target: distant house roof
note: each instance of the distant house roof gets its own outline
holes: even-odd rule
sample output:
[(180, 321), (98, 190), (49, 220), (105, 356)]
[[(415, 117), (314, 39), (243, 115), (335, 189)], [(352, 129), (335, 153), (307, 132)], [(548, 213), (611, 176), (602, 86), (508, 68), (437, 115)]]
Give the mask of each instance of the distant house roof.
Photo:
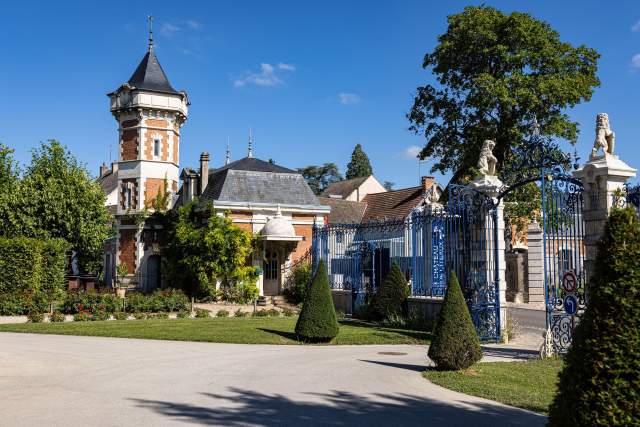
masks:
[(319, 206), (320, 203), (300, 173), (256, 158), (247, 157), (210, 172), (207, 186), (202, 196), (204, 200), (236, 202), (264, 203)]
[(351, 201), (333, 198), (323, 197), (318, 198), (320, 204), (330, 207), (330, 212), (328, 220), (330, 224), (337, 224), (360, 223), (363, 217), (367, 205), (363, 202)]
[(98, 178), (97, 177), (97, 181), (101, 187), (102, 190), (105, 195), (109, 195), (111, 193), (117, 188), (118, 184), (117, 174), (113, 173), (113, 171), (109, 171), (104, 175)]
[(421, 186), (379, 193), (371, 193), (365, 196), (363, 201), (367, 206), (363, 217), (363, 221), (388, 219), (395, 218), (403, 218), (409, 215), (413, 209), (419, 206), (425, 199), (425, 189)]
[(347, 180), (340, 181), (329, 184), (321, 194), (322, 197), (339, 196), (344, 199), (345, 198), (354, 191), (370, 177), (368, 176), (364, 177), (360, 177)]
[(171, 85), (158, 60), (152, 48), (145, 55), (128, 82), (130, 85), (140, 89), (175, 94), (180, 94)]

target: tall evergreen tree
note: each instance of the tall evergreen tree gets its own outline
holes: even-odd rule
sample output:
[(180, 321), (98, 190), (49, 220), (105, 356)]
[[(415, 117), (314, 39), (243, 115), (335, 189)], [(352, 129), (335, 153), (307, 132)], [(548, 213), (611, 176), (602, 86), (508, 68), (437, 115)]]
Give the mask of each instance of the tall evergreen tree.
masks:
[(316, 342), (329, 341), (337, 336), (339, 329), (326, 268), (324, 261), (320, 260), (314, 277), (310, 286), (307, 290), (300, 315), (295, 328), (295, 332), (299, 340), (310, 342)]
[(565, 358), (565, 366), (559, 376), (558, 392), (550, 409), (549, 426), (640, 426), (640, 288), (640, 223), (633, 208), (612, 210), (603, 236), (599, 243), (594, 276), (588, 288), (588, 305), (573, 334), (573, 342)]
[(361, 144), (357, 144), (354, 149), (351, 156), (351, 160), (347, 167), (346, 178), (350, 179), (369, 176), (373, 174), (372, 168), (369, 159), (367, 155), (363, 150)]

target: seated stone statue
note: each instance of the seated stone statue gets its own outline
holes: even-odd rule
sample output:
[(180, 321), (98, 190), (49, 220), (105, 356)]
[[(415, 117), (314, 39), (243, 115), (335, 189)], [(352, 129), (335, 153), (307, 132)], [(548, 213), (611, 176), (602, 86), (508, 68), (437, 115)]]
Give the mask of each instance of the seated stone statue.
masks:
[(591, 158), (595, 158), (600, 148), (605, 155), (611, 155), (614, 153), (615, 139), (615, 133), (610, 128), (608, 113), (598, 113), (596, 120), (596, 136), (591, 154)]
[(493, 155), (492, 151), (495, 146), (495, 142), (492, 140), (485, 140), (481, 151), (477, 166), (481, 175), (490, 176), (495, 176), (496, 172), (497, 158)]

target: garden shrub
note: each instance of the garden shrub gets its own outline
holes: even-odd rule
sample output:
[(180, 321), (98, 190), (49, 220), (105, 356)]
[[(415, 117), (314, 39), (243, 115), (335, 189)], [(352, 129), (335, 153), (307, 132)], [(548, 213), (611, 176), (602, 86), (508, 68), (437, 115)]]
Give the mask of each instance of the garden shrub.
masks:
[(66, 295), (61, 307), (61, 309), (64, 313), (73, 314), (83, 311), (88, 311), (101, 310), (109, 313), (113, 313), (122, 309), (122, 300), (112, 293), (102, 293), (94, 291), (78, 290), (69, 291)]
[(85, 311), (77, 313), (73, 316), (73, 320), (76, 321), (90, 321), (92, 317), (88, 312), (83, 312)]
[(114, 319), (117, 320), (127, 320), (129, 316), (129, 313), (119, 311), (114, 313), (113, 312)]
[(66, 271), (68, 244), (64, 239), (40, 239), (41, 263), (41, 283), (39, 291), (48, 297), (49, 301), (61, 298), (65, 295), (65, 291), (67, 286), (65, 275)]
[(398, 316), (403, 314), (403, 305), (410, 294), (410, 290), (408, 286), (408, 282), (398, 264), (394, 262), (389, 273), (373, 298), (371, 305), (372, 314), (377, 319), (384, 319), (390, 316), (394, 315)]
[(291, 309), (287, 307), (286, 307), (282, 309), (282, 314), (286, 317), (291, 317), (295, 316), (295, 312)]
[(295, 332), (299, 340), (314, 342), (328, 341), (334, 338), (338, 333), (339, 328), (328, 280), (327, 271), (323, 260), (320, 260), (317, 270), (310, 287), (307, 292), (299, 318), (296, 325)]
[(284, 295), (290, 303), (297, 304), (301, 303), (304, 299), (311, 280), (311, 262), (304, 262), (294, 267), (291, 273), (290, 283), (292, 284), (284, 289)]
[(262, 309), (254, 312), (253, 312), (252, 316), (255, 317), (267, 317), (269, 316), (269, 312), (267, 310), (263, 309)]
[(47, 299), (43, 294), (28, 294), (9, 293), (5, 294), (0, 294), (0, 316), (8, 316), (27, 315), (30, 311), (45, 312), (48, 310), (49, 306)]
[(65, 320), (65, 316), (62, 312), (58, 311), (54, 311), (49, 317), (49, 321), (53, 323), (62, 322), (66, 321)]
[(196, 308), (195, 311), (195, 317), (198, 318), (208, 318), (210, 317), (210, 313), (208, 310), (200, 308)]
[(45, 316), (42, 312), (32, 311), (27, 316), (29, 322), (34, 323), (42, 323), (44, 320)]
[(152, 319), (168, 319), (169, 317), (169, 313), (165, 312), (156, 312), (154, 313), (149, 313), (147, 316), (147, 318)]
[(110, 319), (110, 313), (107, 312), (101, 309), (96, 309), (92, 311), (92, 313), (91, 320), (96, 321), (105, 321)]
[(640, 223), (633, 208), (612, 209), (606, 228), (598, 246), (594, 275), (587, 289), (589, 297), (586, 309), (573, 333), (573, 341), (565, 358), (564, 368), (559, 375), (558, 390), (549, 412), (549, 426), (640, 426), (640, 342), (640, 270)]
[(185, 310), (189, 307), (189, 302), (187, 296), (181, 290), (169, 289), (164, 290), (156, 290), (154, 293), (146, 295), (141, 293), (131, 293), (126, 296), (126, 311), (131, 312), (160, 312), (165, 311), (169, 312)]
[(259, 297), (259, 291), (256, 284), (253, 282), (245, 282), (234, 285), (226, 286), (221, 289), (221, 299), (232, 303), (245, 304), (249, 303), (255, 300)]
[(429, 347), (428, 355), (434, 362), (439, 369), (448, 370), (456, 370), (465, 369), (483, 358), (479, 340), (455, 272), (452, 272), (437, 323), (434, 336)]
[(134, 319), (138, 320), (142, 320), (147, 318), (148, 316), (146, 313), (142, 312), (135, 312), (131, 315), (133, 315)]
[(185, 310), (182, 310), (177, 312), (177, 318), (190, 318), (191, 314), (189, 311)]
[(230, 314), (229, 311), (222, 309), (224, 310), (220, 310), (216, 313), (216, 317), (229, 317)]
[(246, 317), (250, 315), (250, 313), (248, 312), (242, 311), (242, 309), (238, 308), (234, 313), (234, 317)]
[(280, 315), (280, 311), (274, 308), (272, 308), (267, 310), (266, 310), (269, 317), (279, 317)]

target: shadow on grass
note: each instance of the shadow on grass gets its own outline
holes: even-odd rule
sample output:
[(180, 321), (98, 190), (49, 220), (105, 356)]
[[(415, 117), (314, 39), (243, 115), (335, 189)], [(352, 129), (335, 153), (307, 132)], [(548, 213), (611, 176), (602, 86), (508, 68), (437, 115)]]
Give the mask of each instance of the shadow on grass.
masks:
[(371, 329), (386, 332), (395, 333), (409, 337), (416, 340), (429, 341), (433, 338), (431, 332), (403, 328), (387, 327), (371, 322), (354, 319), (345, 319), (338, 321), (341, 325)]
[(346, 391), (329, 391), (325, 393), (305, 393), (304, 400), (296, 400), (281, 394), (269, 394), (241, 388), (230, 388), (224, 393), (201, 393), (211, 401), (199, 403), (135, 399), (131, 399), (137, 406), (167, 417), (167, 422), (183, 422), (206, 425), (243, 426), (289, 426), (312, 425), (345, 426), (349, 425), (380, 426), (400, 425), (413, 426), (441, 425), (454, 426), (543, 426), (547, 418), (514, 408), (487, 402), (475, 401), (454, 402), (401, 393), (376, 393), (358, 394)]
[(285, 331), (273, 329), (263, 328), (257, 328), (258, 330), (283, 337), (287, 339), (292, 340), (297, 342), (296, 335), (294, 332)]

